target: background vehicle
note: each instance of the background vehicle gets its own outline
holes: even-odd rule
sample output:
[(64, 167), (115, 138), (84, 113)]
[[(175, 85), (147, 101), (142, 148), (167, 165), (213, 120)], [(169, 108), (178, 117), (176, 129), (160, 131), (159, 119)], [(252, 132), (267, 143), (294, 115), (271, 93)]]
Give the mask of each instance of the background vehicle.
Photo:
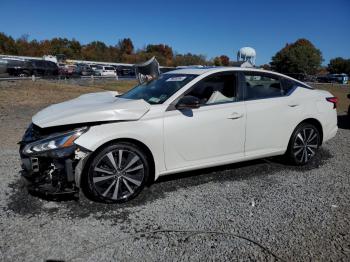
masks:
[(118, 66), (116, 70), (118, 75), (121, 76), (135, 76), (135, 68), (128, 66)]
[[(299, 81), (277, 73), (257, 69), (237, 68), (203, 68), (182, 69), (162, 74), (159, 78), (142, 84), (118, 97), (116, 92), (105, 92), (83, 95), (76, 99), (51, 106), (35, 115), (20, 144), (20, 153), (23, 165), (23, 175), (31, 182), (35, 192), (43, 191), (47, 194), (64, 194), (68, 192), (76, 193), (80, 187), (91, 198), (98, 201), (116, 203), (125, 202), (135, 197), (147, 183), (154, 181), (160, 176), (208, 167), (272, 156), (283, 155), (289, 163), (296, 165), (305, 165), (315, 156), (322, 143), (334, 137), (337, 131), (336, 98), (326, 91), (316, 90)], [(53, 188), (53, 192), (47, 192), (48, 188)]]
[[(348, 115), (350, 119), (350, 103), (348, 109)], [(347, 95), (348, 99), (350, 99), (350, 94)]]
[(7, 59), (7, 73), (11, 76), (22, 77), (31, 76), (33, 73), (33, 67), (31, 61), (12, 59)]
[(58, 65), (58, 71), (60, 76), (67, 77), (69, 76), (68, 71), (65, 64), (61, 63)]
[(74, 74), (76, 74), (82, 76), (89, 76), (94, 75), (94, 72), (90, 66), (86, 65), (78, 65), (75, 69)]
[(95, 71), (95, 75), (103, 76), (107, 76), (116, 77), (116, 75), (117, 75), (114, 67), (110, 66), (97, 66), (95, 70), (93, 71)]
[(317, 77), (317, 81), (323, 83), (334, 83), (347, 84), (348, 82), (348, 76), (345, 74), (330, 74), (323, 76), (319, 76)]
[(32, 75), (39, 76), (57, 76), (59, 72), (59, 71), (58, 67), (56, 63), (50, 61), (38, 60), (6, 60), (8, 61), (7, 66), (7, 71), (9, 75), (14, 76), (20, 76), (27, 77)]
[(65, 67), (68, 74), (68, 75), (72, 75), (76, 69), (77, 66), (75, 65), (66, 65)]
[(7, 73), (7, 62), (8, 64), (7, 60), (1, 59), (0, 60), (0, 75), (3, 74)]
[(331, 74), (330, 77), (331, 81), (337, 83), (343, 84), (347, 84), (348, 82), (348, 75), (343, 73), (344, 74)]
[(31, 61), (32, 69), (32, 74), (36, 76), (57, 76), (59, 72), (59, 71), (58, 67), (56, 63), (50, 61), (38, 60), (33, 60)]
[(93, 64), (91, 64), (89, 65), (92, 70), (95, 71), (98, 69), (99, 65)]

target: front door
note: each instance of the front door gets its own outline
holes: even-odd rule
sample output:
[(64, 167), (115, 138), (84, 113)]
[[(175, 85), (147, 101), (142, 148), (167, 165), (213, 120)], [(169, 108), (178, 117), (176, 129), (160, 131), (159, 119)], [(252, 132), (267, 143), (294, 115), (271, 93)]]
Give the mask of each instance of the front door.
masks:
[(165, 112), (164, 119), (164, 140), (165, 159), (167, 170), (174, 170), (194, 166), (207, 166), (231, 162), (244, 156), (245, 128), (245, 123), (246, 119), (244, 102), (241, 100), (237, 91), (237, 78), (235, 72), (225, 72), (206, 77), (198, 83), (185, 94), (195, 96), (201, 100), (201, 107), (197, 109), (173, 110)]

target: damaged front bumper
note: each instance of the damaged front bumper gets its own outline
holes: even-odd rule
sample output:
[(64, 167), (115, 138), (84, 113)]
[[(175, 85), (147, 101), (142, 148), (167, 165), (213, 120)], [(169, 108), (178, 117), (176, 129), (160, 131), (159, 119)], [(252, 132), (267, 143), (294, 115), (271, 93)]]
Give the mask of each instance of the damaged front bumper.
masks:
[(24, 179), (30, 193), (48, 198), (74, 197), (78, 197), (81, 177), (85, 164), (91, 152), (74, 144), (68, 147), (46, 151), (41, 153), (37, 152), (34, 154), (26, 154), (25, 150), (26, 146), (32, 144), (35, 142), (44, 140), (49, 136), (36, 133), (32, 124), (26, 132), (20, 144), (20, 149), (19, 151), (22, 163), (21, 177)]

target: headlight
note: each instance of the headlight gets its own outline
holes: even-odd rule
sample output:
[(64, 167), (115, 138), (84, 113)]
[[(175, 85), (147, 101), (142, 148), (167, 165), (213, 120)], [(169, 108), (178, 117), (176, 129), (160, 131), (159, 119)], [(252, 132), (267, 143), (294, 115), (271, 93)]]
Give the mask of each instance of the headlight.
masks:
[(88, 126), (83, 128), (75, 129), (75, 130), (65, 133), (61, 134), (57, 134), (53, 136), (43, 139), (27, 145), (23, 150), (23, 153), (27, 155), (46, 152), (46, 151), (50, 151), (52, 150), (68, 148), (75, 144), (73, 142), (85, 132), (88, 130)]

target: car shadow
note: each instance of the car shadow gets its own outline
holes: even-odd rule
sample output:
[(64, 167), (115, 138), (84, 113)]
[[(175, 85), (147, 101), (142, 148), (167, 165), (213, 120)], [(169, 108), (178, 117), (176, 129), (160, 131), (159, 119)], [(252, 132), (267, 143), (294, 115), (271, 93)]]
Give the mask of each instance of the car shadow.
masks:
[[(285, 170), (291, 170), (299, 172), (306, 172), (310, 170), (316, 169), (323, 165), (332, 156), (327, 149), (320, 148), (319, 153), (308, 165), (299, 167), (286, 164), (281, 157), (275, 157), (249, 161), (191, 171), (164, 176), (145, 188), (136, 198), (126, 203), (116, 205), (94, 202), (82, 195), (79, 201), (71, 201), (77, 199), (52, 199), (41, 196), (38, 197), (28, 196), (28, 192), (23, 185), (21, 186), (19, 180), (10, 185), (14, 192), (10, 197), (7, 208), (20, 215), (31, 216), (39, 215), (40, 213), (57, 214), (62, 215), (67, 214), (71, 217), (84, 218), (91, 216), (91, 215), (103, 219), (115, 221), (116, 224), (129, 219), (129, 208), (146, 206), (151, 203), (168, 197), (169, 193), (209, 183), (220, 183), (224, 184), (230, 181), (241, 181), (245, 180), (249, 181), (258, 176), (268, 186), (273, 186), (275, 182), (273, 175), (278, 172)], [(47, 208), (42, 200), (57, 202), (58, 207)]]
[[(303, 172), (312, 170), (318, 168), (324, 164), (327, 159), (333, 158), (329, 151), (321, 147), (317, 155), (305, 166), (297, 166), (288, 164), (283, 156), (279, 156), (254, 160), (207, 168), (198, 169), (196, 170), (173, 174), (159, 177), (159, 179), (153, 184), (157, 184), (172, 181), (182, 180), (187, 178), (191, 178), (214, 175), (213, 178), (214, 181), (227, 180), (249, 179), (253, 177), (260, 176), (273, 173), (282, 170), (280, 169), (293, 170)], [(218, 174), (229, 175), (230, 177), (225, 176), (221, 178), (216, 176)]]
[(350, 129), (350, 115), (338, 115), (338, 127), (342, 129)]

